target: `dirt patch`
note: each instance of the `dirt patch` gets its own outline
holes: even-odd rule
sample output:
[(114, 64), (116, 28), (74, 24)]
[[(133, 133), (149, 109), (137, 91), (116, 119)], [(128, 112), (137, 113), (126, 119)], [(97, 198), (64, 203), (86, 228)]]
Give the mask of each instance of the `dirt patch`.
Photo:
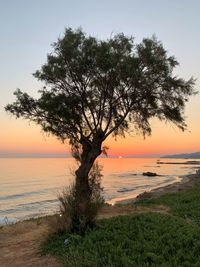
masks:
[(47, 256), (40, 256), (38, 253), (39, 246), (42, 241), (46, 238), (49, 232), (48, 225), (45, 220), (40, 223), (36, 221), (26, 221), (18, 223), (14, 225), (2, 227), (0, 230), (0, 267), (24, 267), (28, 266), (35, 267), (55, 267), (60, 266), (53, 257)]
[(150, 207), (139, 206), (125, 205), (116, 205), (112, 206), (107, 206), (103, 208), (99, 216), (99, 219), (106, 218), (114, 217), (115, 216), (132, 214), (139, 213), (144, 213), (153, 212), (165, 214), (169, 213), (169, 207), (163, 205), (159, 205)]

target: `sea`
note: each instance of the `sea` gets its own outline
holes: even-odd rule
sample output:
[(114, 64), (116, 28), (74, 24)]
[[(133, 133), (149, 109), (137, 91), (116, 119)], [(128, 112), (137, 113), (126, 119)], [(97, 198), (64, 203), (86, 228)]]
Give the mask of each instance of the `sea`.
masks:
[[(73, 174), (77, 167), (76, 161), (72, 158), (0, 158), (0, 224), (3, 224), (36, 217), (53, 214), (59, 211), (59, 205), (58, 196), (64, 188), (70, 185), (74, 180)], [(102, 179), (103, 193), (106, 202), (113, 204), (118, 201), (136, 197), (140, 193), (173, 183), (181, 180), (183, 175), (194, 173), (198, 166), (181, 164), (157, 164), (161, 161), (166, 162), (172, 162), (183, 163), (187, 161), (183, 159), (169, 159), (147, 158), (98, 158), (99, 164), (103, 166), (103, 175)], [(154, 172), (160, 175), (155, 177), (143, 176), (143, 172)]]

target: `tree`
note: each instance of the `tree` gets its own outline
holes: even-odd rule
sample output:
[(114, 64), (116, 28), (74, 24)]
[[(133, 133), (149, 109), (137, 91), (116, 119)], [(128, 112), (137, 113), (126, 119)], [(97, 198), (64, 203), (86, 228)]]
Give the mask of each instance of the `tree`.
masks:
[(178, 64), (175, 58), (168, 55), (162, 44), (154, 37), (145, 39), (139, 44), (134, 44), (134, 39), (123, 34), (118, 34), (107, 40), (99, 40), (84, 33), (81, 29), (75, 30), (67, 27), (63, 37), (53, 44), (53, 52), (47, 56), (47, 61), (40, 70), (35, 72), (34, 76), (39, 80), (45, 83), (45, 87), (39, 91), (41, 98), (35, 99), (18, 89), (15, 93), (16, 101), (6, 106), (6, 110), (17, 117), (22, 117), (39, 124), (44, 132), (54, 135), (64, 142), (68, 138), (72, 148), (72, 154), (81, 163), (75, 173), (76, 177), (75, 187), (76, 191), (76, 198), (78, 202), (76, 224), (80, 222), (82, 216), (86, 213), (91, 193), (88, 178), (89, 173), (97, 157), (106, 149), (101, 145), (109, 135), (118, 136), (123, 136), (132, 129), (144, 135), (151, 135), (150, 119), (155, 116), (160, 120), (172, 122), (182, 130), (186, 129), (184, 114), (185, 103), (194, 92), (194, 79), (192, 78), (186, 81), (173, 75), (173, 70)]

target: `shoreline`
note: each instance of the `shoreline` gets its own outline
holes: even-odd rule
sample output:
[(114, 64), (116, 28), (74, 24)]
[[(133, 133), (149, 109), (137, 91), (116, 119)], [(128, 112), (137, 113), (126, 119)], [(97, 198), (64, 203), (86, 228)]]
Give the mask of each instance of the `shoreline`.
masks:
[(114, 205), (127, 202), (129, 205), (130, 201), (134, 201), (138, 196), (148, 192), (148, 193), (158, 189), (162, 187), (164, 188), (165, 187), (173, 184), (178, 183), (182, 181), (183, 177), (188, 175), (190, 174), (186, 174), (184, 175), (178, 176), (172, 175), (173, 179), (171, 178), (164, 182), (160, 182), (159, 184), (155, 185), (150, 188), (147, 188), (143, 190), (141, 190), (141, 192), (131, 194), (130, 196), (121, 197), (117, 197), (113, 199), (106, 201), (106, 203), (113, 206)]
[[(200, 174), (194, 173), (193, 174), (189, 174), (178, 176), (179, 181), (175, 181), (172, 183), (165, 185), (160, 186), (155, 188), (148, 191), (145, 191), (133, 197), (128, 198), (119, 200), (117, 200), (113, 203), (105, 202), (105, 204), (114, 207), (114, 206), (123, 205), (128, 205), (136, 202), (143, 199), (147, 199), (156, 198), (168, 193), (173, 193), (191, 188), (196, 185), (200, 184)], [(30, 220), (34, 219), (38, 219), (55, 215), (53, 212), (52, 214), (50, 214), (34, 217), (26, 218), (22, 220), (20, 220), (13, 218), (5, 217), (0, 218), (0, 227), (2, 227), (8, 225), (14, 225), (19, 222), (29, 221)]]
[[(132, 202), (138, 201), (137, 200), (137, 198), (142, 195), (148, 193), (152, 192), (155, 190), (162, 188), (164, 188), (173, 184), (174, 184), (178, 183), (182, 181), (182, 176), (177, 177), (177, 178), (173, 180), (173, 182), (169, 184), (163, 185), (160, 186), (149, 190), (148, 192), (146, 191), (145, 191), (134, 196), (133, 197), (131, 196), (127, 198), (114, 201), (113, 203), (112, 200), (108, 201), (105, 201), (105, 205), (114, 206), (118, 205), (119, 204), (129, 204)], [(29, 221), (30, 220), (35, 219), (39, 219), (45, 217), (53, 216), (57, 214), (58, 213), (53, 212), (52, 213), (46, 214), (38, 214), (38, 216), (29, 216), (22, 219), (18, 219), (14, 217), (4, 216), (6, 217), (0, 217), (0, 227), (2, 227), (8, 225), (13, 225), (19, 222)], [(180, 181), (177, 182), (177, 179)], [(181, 179), (181, 181), (179, 180), (180, 179)], [(187, 176), (186, 174), (185, 176)]]
[(159, 197), (165, 194), (172, 193), (174, 193), (192, 188), (197, 185), (200, 185), (200, 174), (195, 173), (193, 174), (189, 174), (181, 176), (178, 177), (182, 179), (181, 180), (168, 185), (159, 187), (151, 190), (150, 191), (146, 191), (140, 194), (135, 197), (123, 200), (116, 201), (115, 204), (116, 205), (125, 205), (137, 202), (137, 201), (145, 199), (150, 199)]

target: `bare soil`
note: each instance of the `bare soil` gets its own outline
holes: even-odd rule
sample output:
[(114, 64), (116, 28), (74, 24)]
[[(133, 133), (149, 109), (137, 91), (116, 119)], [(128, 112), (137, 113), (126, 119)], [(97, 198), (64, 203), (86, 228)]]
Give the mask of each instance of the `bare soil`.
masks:
[(39, 226), (36, 221), (30, 221), (26, 221), (17, 223), (18, 224), (2, 227), (0, 230), (0, 267), (24, 267), (28, 266), (35, 267), (55, 267), (60, 266), (55, 259), (49, 256), (40, 256), (38, 253), (39, 246), (42, 241), (46, 238), (48, 234), (48, 230), (47, 223), (43, 222)]

